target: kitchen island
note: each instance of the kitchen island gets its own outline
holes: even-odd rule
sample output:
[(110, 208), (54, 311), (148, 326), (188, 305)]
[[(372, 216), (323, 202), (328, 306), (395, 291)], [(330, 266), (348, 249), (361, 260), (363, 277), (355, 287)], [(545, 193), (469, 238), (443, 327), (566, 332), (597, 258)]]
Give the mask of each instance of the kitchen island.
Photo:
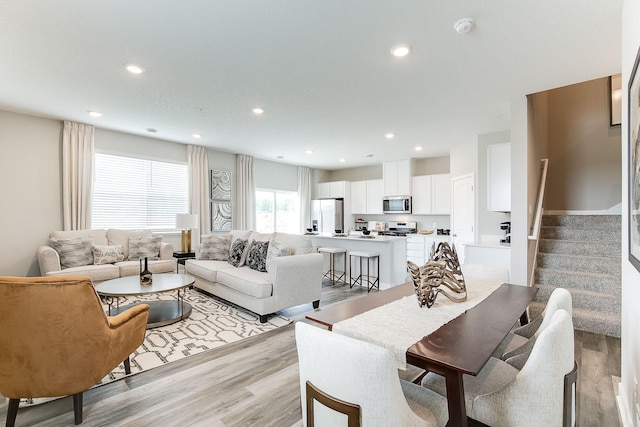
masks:
[[(387, 289), (391, 287), (399, 285), (407, 281), (406, 246), (406, 237), (392, 236), (373, 236), (369, 238), (353, 235), (341, 237), (329, 235), (315, 235), (311, 236), (313, 245), (317, 247), (337, 247), (347, 249), (347, 283), (349, 275), (349, 253), (353, 251), (367, 251), (379, 253), (380, 273), (380, 289)], [(341, 260), (336, 262), (336, 267), (341, 268), (342, 264)], [(328, 268), (328, 259), (325, 259), (325, 272)], [(375, 267), (372, 268), (372, 274), (375, 274)], [(356, 261), (354, 260), (354, 269), (360, 267), (356, 267)]]

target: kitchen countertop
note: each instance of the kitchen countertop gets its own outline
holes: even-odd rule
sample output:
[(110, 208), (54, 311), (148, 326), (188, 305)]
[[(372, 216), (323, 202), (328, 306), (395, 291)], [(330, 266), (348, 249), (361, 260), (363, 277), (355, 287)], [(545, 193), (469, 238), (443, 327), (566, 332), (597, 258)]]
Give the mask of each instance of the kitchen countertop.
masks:
[(341, 240), (351, 240), (371, 242), (377, 243), (381, 243), (388, 242), (401, 239), (407, 239), (402, 236), (379, 236), (377, 235), (372, 238), (365, 238), (357, 235), (341, 236), (334, 236), (330, 234), (320, 233), (322, 234), (310, 235), (310, 237), (315, 238), (327, 238)]
[(482, 247), (495, 248), (499, 248), (510, 249), (510, 246), (511, 247), (509, 243), (491, 242), (480, 242), (478, 243), (464, 243), (465, 246)]

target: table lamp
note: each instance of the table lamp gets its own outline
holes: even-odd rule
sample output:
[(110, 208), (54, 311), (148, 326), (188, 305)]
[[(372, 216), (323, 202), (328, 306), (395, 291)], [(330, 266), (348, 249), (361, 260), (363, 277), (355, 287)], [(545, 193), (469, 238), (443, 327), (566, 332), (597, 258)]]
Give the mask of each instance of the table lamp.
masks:
[(176, 228), (181, 229), (181, 252), (191, 252), (191, 232), (193, 228), (198, 228), (198, 215), (194, 214), (176, 214)]

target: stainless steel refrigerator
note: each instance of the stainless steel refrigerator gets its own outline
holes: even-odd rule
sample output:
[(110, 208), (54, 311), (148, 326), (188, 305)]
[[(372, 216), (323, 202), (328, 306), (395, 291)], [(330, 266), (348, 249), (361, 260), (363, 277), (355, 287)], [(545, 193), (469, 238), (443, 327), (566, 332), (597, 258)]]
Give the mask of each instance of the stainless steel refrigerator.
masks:
[(319, 200), (312, 200), (311, 207), (311, 223), (314, 232), (325, 233), (335, 233), (337, 229), (344, 233), (344, 200), (340, 199), (321, 199)]

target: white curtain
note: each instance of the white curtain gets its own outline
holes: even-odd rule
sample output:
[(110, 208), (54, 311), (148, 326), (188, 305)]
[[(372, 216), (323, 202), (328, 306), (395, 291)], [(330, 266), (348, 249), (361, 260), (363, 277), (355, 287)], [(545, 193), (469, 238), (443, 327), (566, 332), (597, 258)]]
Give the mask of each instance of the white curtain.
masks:
[(199, 229), (195, 236), (195, 248), (200, 243), (200, 235), (209, 233), (211, 229), (210, 221), (209, 188), (209, 180), (208, 151), (206, 147), (192, 145), (188, 145), (188, 164), (189, 186), (189, 202), (190, 214), (198, 214)]
[(307, 167), (299, 166), (297, 170), (298, 172), (298, 193), (300, 204), (300, 231), (304, 232), (307, 227), (310, 227), (310, 214), (311, 192), (311, 184), (312, 180), (311, 175), (311, 168)]
[(62, 148), (62, 166), (63, 226), (64, 230), (78, 230), (91, 228), (91, 217), (94, 152), (94, 126), (68, 121), (64, 121)]
[(237, 193), (236, 197), (237, 201), (236, 217), (237, 221), (237, 228), (243, 230), (255, 230), (256, 224), (255, 211), (256, 213), (255, 190), (253, 157), (239, 154), (237, 157), (236, 167), (237, 175)]

